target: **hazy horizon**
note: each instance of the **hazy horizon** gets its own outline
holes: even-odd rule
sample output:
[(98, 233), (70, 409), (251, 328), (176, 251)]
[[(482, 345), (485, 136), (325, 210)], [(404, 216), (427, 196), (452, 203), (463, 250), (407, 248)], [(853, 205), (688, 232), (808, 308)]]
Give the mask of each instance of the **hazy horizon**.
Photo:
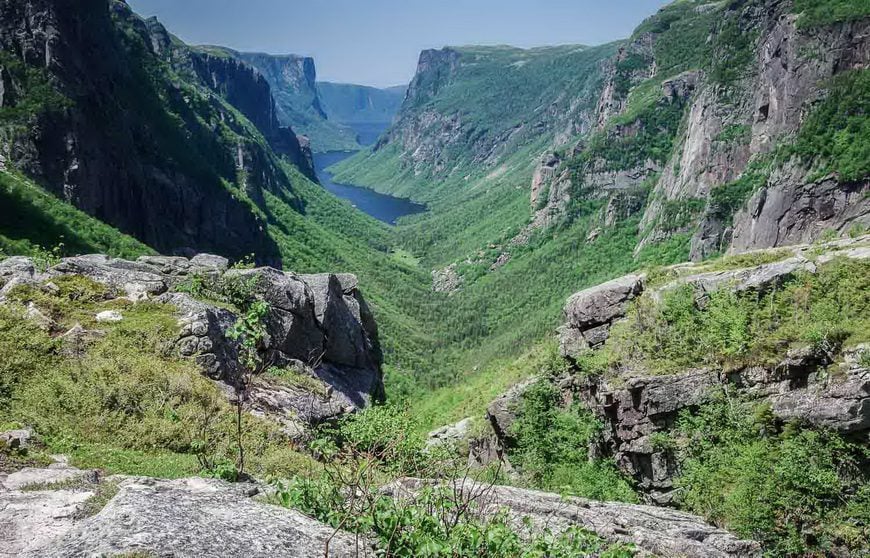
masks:
[(595, 0), (553, 0), (545, 6), (520, 0), (445, 0), (435, 3), (412, 0), (372, 0), (363, 4), (352, 0), (323, 0), (317, 4), (293, 0), (212, 0), (127, 0), (136, 12), (145, 17), (157, 16), (171, 32), (190, 44), (223, 46), (241, 51), (310, 56), (315, 59), (319, 81), (359, 84), (382, 88), (407, 84), (414, 75), (420, 50), (449, 46), (475, 45), (529, 48), (567, 44), (597, 45), (627, 37), (640, 22), (668, 2), (664, 0), (613, 0), (605, 4)]

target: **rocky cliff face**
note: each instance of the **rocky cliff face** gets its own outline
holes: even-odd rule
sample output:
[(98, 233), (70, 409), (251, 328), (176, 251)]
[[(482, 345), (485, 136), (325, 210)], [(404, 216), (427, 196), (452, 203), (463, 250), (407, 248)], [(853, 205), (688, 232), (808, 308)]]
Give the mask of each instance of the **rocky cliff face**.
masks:
[(383, 398), (382, 361), (376, 322), (358, 290), (356, 277), (349, 275), (298, 275), (265, 268), (246, 270), (228, 270), (225, 257), (199, 255), (189, 260), (182, 257), (144, 256), (134, 262), (93, 255), (65, 259), (43, 272), (39, 272), (29, 258), (15, 257), (0, 262), (0, 299), (20, 284), (39, 284), (61, 276), (84, 276), (109, 287), (116, 295), (138, 303), (148, 300), (177, 307), (179, 316), (179, 329), (174, 349), (181, 355), (194, 359), (208, 377), (232, 387), (239, 381), (238, 343), (227, 336), (227, 332), (238, 319), (238, 312), (194, 298), (177, 287), (191, 280), (252, 286), (254, 295), (268, 304), (269, 313), (265, 320), (267, 335), (262, 350), (265, 361), (276, 367), (289, 368), (324, 388), (318, 392), (274, 382), (265, 377), (256, 378), (251, 395), (253, 411), (281, 424), (289, 436), (301, 436), (307, 427), (354, 411)]
[[(388, 148), (398, 148), (402, 165), (413, 170), (415, 175), (443, 176), (455, 172), (494, 167), (525, 143), (545, 137), (557, 145), (563, 145), (567, 139), (594, 127), (595, 109), (587, 94), (600, 87), (601, 65), (614, 50), (612, 46), (589, 48), (576, 46), (526, 50), (503, 47), (448, 48), (422, 51), (416, 73), (408, 89), (396, 122), (374, 147), (375, 152)], [(538, 83), (542, 72), (546, 78), (546, 83)], [(554, 58), (560, 65), (552, 66)]]
[[(4, 159), (68, 202), (164, 252), (193, 252), (206, 249), (236, 257), (255, 252), (262, 261), (277, 263), (280, 259), (274, 242), (265, 234), (263, 224), (240, 198), (260, 199), (263, 188), (284, 192), (292, 200), (292, 185), (277, 165), (271, 145), (307, 171), (306, 156), (292, 132), (278, 130), (266, 85), (248, 69), (189, 51), (154, 21), (141, 21), (122, 1), (91, 0), (81, 3), (36, 1), (6, 3), (0, 9), (0, 39), (6, 85), (3, 105), (17, 118), (5, 120), (2, 147)], [(191, 68), (197, 79), (175, 80), (163, 71), (160, 59)]]
[[(673, 452), (654, 443), (655, 436), (670, 431), (680, 413), (699, 407), (724, 389), (734, 396), (767, 402), (773, 416), (784, 423), (796, 422), (862, 439), (870, 432), (870, 373), (861, 357), (866, 346), (831, 347), (823, 345), (794, 347), (768, 362), (752, 362), (729, 368), (701, 367), (673, 374), (655, 375), (642, 368), (623, 371), (615, 377), (585, 377), (581, 374), (564, 380), (560, 385), (568, 399), (578, 399), (595, 411), (604, 423), (604, 451), (614, 456), (619, 466), (636, 480), (638, 486), (659, 503), (668, 503), (673, 497), (673, 480), (679, 469)], [(861, 262), (870, 259), (869, 237), (864, 237), (821, 246), (797, 246), (780, 255), (781, 261), (754, 266), (707, 272), (700, 266), (683, 265), (672, 268), (674, 279), (649, 287), (644, 276), (632, 275), (580, 292), (570, 298), (565, 308), (566, 323), (560, 330), (560, 342), (563, 354), (572, 359), (607, 344), (611, 326), (623, 318), (632, 299), (643, 296), (644, 304), (660, 304), (665, 294), (683, 286), (691, 286), (699, 305), (717, 291), (724, 289), (737, 293), (765, 293), (777, 289), (800, 273), (812, 274), (837, 257)]]
[(262, 79), (270, 85), (275, 101), (273, 108), (278, 121), (283, 126), (290, 126), (310, 139), (315, 150), (319, 152), (338, 150), (354, 150), (359, 148), (355, 132), (330, 118), (325, 111), (316, 83), (316, 69), (314, 59), (295, 55), (275, 55), (260, 53), (243, 53), (221, 48), (221, 52), (255, 69)]
[[(753, 26), (758, 37), (744, 78), (726, 89), (705, 76), (689, 110), (687, 128), (672, 162), (667, 166), (653, 193), (655, 199), (644, 216), (645, 225), (660, 217), (664, 203), (692, 199), (708, 199), (714, 190), (741, 177), (752, 160), (759, 160), (789, 142), (800, 129), (812, 107), (824, 97), (831, 78), (842, 73), (866, 68), (870, 60), (870, 24), (867, 20), (810, 28), (797, 27), (798, 16), (790, 12), (787, 4), (781, 3), (764, 10), (751, 6), (739, 16)], [(816, 180), (809, 164), (794, 161), (774, 170), (729, 223), (710, 203), (692, 240), (692, 257), (697, 260), (720, 250), (740, 251), (812, 241), (827, 229), (844, 233), (853, 224), (870, 222), (870, 206), (860, 196), (870, 185), (866, 179), (855, 182), (831, 176)]]

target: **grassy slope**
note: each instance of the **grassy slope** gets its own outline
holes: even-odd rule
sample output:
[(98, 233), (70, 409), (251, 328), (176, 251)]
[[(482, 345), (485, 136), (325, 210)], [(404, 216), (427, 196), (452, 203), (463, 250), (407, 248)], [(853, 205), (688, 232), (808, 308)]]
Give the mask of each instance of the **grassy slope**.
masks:
[(37, 249), (53, 249), (60, 243), (64, 243), (63, 250), (76, 253), (105, 253), (119, 257), (134, 258), (140, 255), (154, 253), (149, 247), (63, 202), (22, 176), (3, 170), (0, 174), (0, 252), (8, 255), (33, 253)]

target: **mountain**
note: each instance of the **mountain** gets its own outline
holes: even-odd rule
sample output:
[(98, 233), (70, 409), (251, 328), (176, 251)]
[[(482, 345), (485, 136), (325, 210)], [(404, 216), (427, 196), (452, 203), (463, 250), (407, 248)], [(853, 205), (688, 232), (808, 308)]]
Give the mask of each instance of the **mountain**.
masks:
[(828, 10), (804, 1), (735, 0), (727, 2), (681, 1), (667, 6), (646, 21), (627, 40), (596, 47), (560, 47), (524, 50), (507, 47), (451, 47), (421, 53), (417, 71), (395, 124), (374, 147), (339, 164), (334, 178), (427, 203), (431, 212), (406, 219), (397, 232), (403, 245), (456, 290), (438, 310), (448, 323), (438, 337), (461, 371), (481, 364), (484, 354), (499, 354), (527, 344), (551, 331), (563, 299), (578, 288), (645, 266), (860, 233), (870, 225), (867, 111), (868, 19), (863, 3), (827, 1)]
[(331, 118), (325, 110), (317, 87), (315, 62), (312, 58), (293, 55), (275, 55), (260, 53), (241, 53), (226, 49), (220, 50), (256, 69), (271, 86), (276, 102), (277, 116), (282, 125), (292, 127), (309, 138), (313, 150), (319, 152), (349, 150), (359, 149), (355, 133), (340, 122)]
[(188, 48), (170, 35), (156, 20), (141, 20), (121, 1), (89, 0), (83, 3), (45, 1), (3, 4), (0, 16), (0, 42), (4, 72), (3, 156), (5, 165), (19, 170), (57, 197), (163, 252), (208, 249), (238, 257), (255, 252), (265, 261), (281, 261), (276, 244), (263, 232), (263, 221), (251, 208), (268, 191), (283, 194), (291, 205), (301, 207), (277, 154), (297, 166), (303, 174), (314, 176), (309, 156), (291, 129), (280, 127), (275, 117), (268, 84), (242, 64)]
[[(334, 179), (425, 202), (428, 211), (403, 217), (394, 228), (372, 220), (316, 183), (310, 149), (291, 118), (382, 127), (394, 97), (354, 86), (318, 84), (311, 61), (186, 45), (154, 19), (141, 19), (121, 0), (21, 0), (0, 4), (0, 360), (0, 513), (23, 555), (66, 555), (70, 547), (96, 552), (165, 552), (188, 515), (244, 509), (232, 522), (232, 554), (243, 555), (256, 537), (260, 554), (287, 553), (286, 538), (249, 530), (264, 514), (256, 482), (230, 486), (215, 479), (149, 480), (141, 477), (271, 478), (268, 503), (298, 509), (310, 519), (272, 509), (269, 520), (306, 531), (303, 553), (334, 538), (336, 551), (354, 539), (389, 555), (579, 556), (863, 556), (868, 554), (870, 385), (870, 165), (870, 8), (859, 0), (677, 0), (640, 24), (630, 37), (609, 44), (540, 47), (465, 46), (423, 51), (398, 113), (374, 144), (338, 164)], [(189, 552), (220, 553), (222, 535), (204, 526)], [(48, 513), (61, 519), (48, 540), (30, 534)], [(136, 479), (82, 472), (90, 467)], [(39, 471), (61, 453), (70, 458)], [(27, 474), (45, 481), (25, 487)]]
[(317, 89), (326, 114), (334, 121), (344, 124), (390, 124), (401, 106), (408, 86), (396, 86), (382, 89), (354, 84), (323, 82), (317, 82)]
[(319, 95), (325, 111), (331, 120), (354, 130), (357, 134), (357, 141), (364, 146), (374, 144), (383, 132), (390, 127), (400, 107), (408, 86), (398, 86), (382, 89), (351, 84), (324, 82), (318, 82), (317, 86)]

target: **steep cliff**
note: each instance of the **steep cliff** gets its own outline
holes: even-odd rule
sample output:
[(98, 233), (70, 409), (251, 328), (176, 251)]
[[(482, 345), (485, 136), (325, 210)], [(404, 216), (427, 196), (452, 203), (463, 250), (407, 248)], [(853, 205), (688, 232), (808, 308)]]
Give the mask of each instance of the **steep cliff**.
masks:
[(282, 126), (290, 126), (310, 139), (313, 150), (320, 152), (359, 149), (354, 131), (329, 118), (323, 106), (316, 83), (316, 70), (314, 58), (291, 55), (275, 55), (260, 53), (241, 53), (225, 49), (220, 50), (254, 68), (271, 87), (275, 100), (276, 117)]
[(377, 141), (382, 133), (390, 127), (401, 106), (407, 89), (404, 85), (382, 89), (352, 84), (324, 82), (317, 82), (317, 88), (324, 110), (332, 121), (353, 129), (357, 135), (357, 141), (364, 146), (372, 145)]
[(170, 36), (156, 21), (142, 21), (121, 1), (91, 0), (82, 3), (37, 1), (3, 4), (0, 16), (4, 85), (3, 151), (5, 164), (21, 170), (51, 192), (97, 218), (163, 252), (187, 252), (206, 249), (237, 257), (255, 252), (262, 261), (280, 262), (277, 244), (265, 234), (262, 217), (250, 206), (262, 202), (262, 191), (269, 190), (294, 199), (293, 186), (272, 149), (272, 145), (310, 175), (310, 165), (293, 132), (279, 129), (273, 115), (267, 85), (245, 67), (224, 64), (208, 55), (192, 51)]

